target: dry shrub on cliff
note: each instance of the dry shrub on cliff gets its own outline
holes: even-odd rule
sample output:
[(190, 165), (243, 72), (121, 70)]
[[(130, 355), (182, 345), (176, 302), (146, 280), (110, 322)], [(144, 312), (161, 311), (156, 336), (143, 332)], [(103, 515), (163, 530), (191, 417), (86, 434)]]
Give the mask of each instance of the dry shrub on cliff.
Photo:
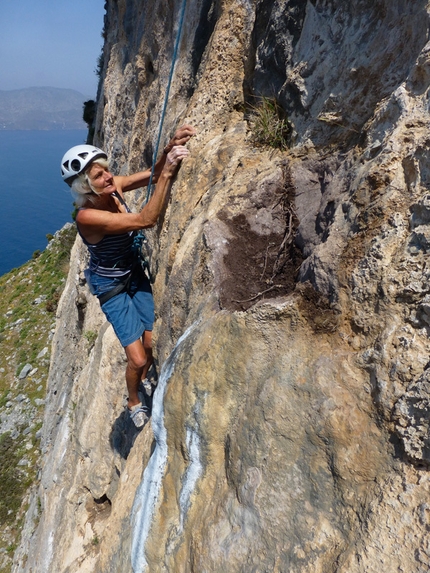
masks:
[(258, 145), (267, 146), (280, 149), (285, 149), (289, 147), (291, 141), (292, 129), (291, 124), (282, 108), (274, 98), (262, 97), (256, 105), (251, 106), (251, 112), (249, 118), (253, 141)]

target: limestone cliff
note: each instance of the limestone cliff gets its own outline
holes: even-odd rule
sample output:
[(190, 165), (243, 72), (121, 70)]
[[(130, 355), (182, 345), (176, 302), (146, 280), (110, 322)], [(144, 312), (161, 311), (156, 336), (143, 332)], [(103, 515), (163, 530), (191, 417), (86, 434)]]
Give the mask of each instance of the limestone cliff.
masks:
[[(181, 43), (164, 127), (163, 142), (179, 123), (192, 123), (199, 133), (189, 144), (191, 155), (179, 171), (164, 218), (150, 237), (157, 317), (154, 335), (159, 374), (151, 422), (136, 436), (124, 418), (124, 354), (81, 277), (86, 258), (80, 242), (75, 245), (68, 282), (58, 310), (42, 443), (44, 458), (41, 480), (28, 512), (23, 543), (15, 557), (14, 573), (180, 573), (374, 573), (424, 573), (430, 569), (429, 440), (430, 217), (429, 4), (421, 0), (306, 0), (188, 0)], [(108, 150), (114, 171), (131, 172), (151, 162), (182, 2), (107, 0), (103, 80), (99, 95), (95, 142)], [(289, 149), (277, 150), (255, 144), (248, 111), (265, 97), (277, 99), (291, 128)], [(144, 190), (135, 197), (135, 208), (144, 200)]]

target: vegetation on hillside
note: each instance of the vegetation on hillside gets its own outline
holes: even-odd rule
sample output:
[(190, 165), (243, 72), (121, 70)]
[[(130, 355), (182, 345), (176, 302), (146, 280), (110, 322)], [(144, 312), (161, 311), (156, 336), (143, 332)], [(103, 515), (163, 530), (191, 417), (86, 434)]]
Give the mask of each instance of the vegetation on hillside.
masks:
[[(0, 342), (1, 346), (0, 365), (0, 573), (10, 573), (13, 553), (19, 542), (30, 486), (36, 482), (40, 461), (39, 443), (50, 358), (50, 343), (55, 325), (55, 314), (68, 272), (70, 252), (76, 236), (75, 225), (68, 224), (53, 236), (43, 253), (35, 252), (32, 260), (0, 277)], [(25, 368), (29, 372), (24, 376)]]

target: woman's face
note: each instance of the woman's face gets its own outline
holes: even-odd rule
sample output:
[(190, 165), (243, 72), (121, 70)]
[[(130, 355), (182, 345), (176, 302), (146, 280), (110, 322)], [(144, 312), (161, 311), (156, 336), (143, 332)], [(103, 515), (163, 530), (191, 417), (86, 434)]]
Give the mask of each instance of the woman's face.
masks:
[(108, 170), (108, 169), (94, 162), (89, 168), (87, 172), (88, 177), (91, 185), (94, 189), (97, 194), (112, 194), (116, 189), (113, 176)]

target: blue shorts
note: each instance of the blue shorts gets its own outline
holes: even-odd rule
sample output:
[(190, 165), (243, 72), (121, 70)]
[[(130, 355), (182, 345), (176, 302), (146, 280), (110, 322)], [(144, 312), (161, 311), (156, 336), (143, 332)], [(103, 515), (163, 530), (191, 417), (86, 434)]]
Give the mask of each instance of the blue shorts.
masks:
[[(107, 319), (111, 324), (122, 346), (125, 347), (139, 339), (146, 330), (152, 331), (154, 319), (154, 306), (152, 292), (150, 283), (143, 271), (132, 277), (128, 291), (119, 294), (113, 297), (105, 303), (101, 307)], [(116, 286), (121, 279), (116, 278), (103, 277), (95, 273), (91, 273), (91, 283), (94, 294), (100, 295), (110, 290)]]

